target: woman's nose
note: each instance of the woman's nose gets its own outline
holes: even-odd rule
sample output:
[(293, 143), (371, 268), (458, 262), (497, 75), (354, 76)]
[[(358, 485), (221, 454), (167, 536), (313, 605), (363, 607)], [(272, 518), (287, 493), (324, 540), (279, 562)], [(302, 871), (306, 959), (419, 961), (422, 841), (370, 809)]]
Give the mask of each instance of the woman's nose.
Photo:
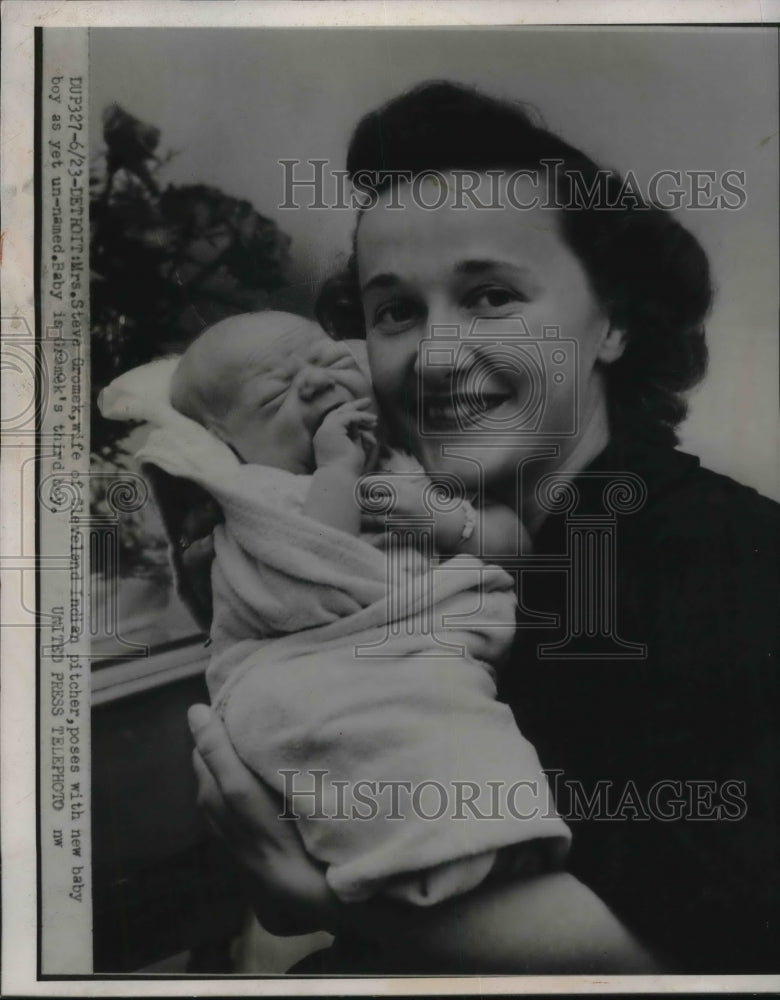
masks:
[(331, 374), (325, 369), (314, 367), (307, 367), (300, 372), (296, 378), (297, 387), (299, 398), (305, 402), (311, 402), (319, 396), (333, 388), (335, 382)]
[(469, 331), (456, 322), (447, 324), (431, 325), (427, 338), (423, 339), (418, 346), (415, 368), (416, 375), (431, 388), (452, 387), (458, 377), (473, 364), (477, 346), (469, 337)]
[(429, 303), (427, 319), (427, 328), (423, 337), (418, 344), (415, 365), (416, 373), (427, 381), (449, 381), (462, 349), (464, 338), (469, 334), (467, 330), (462, 329), (462, 317), (457, 309), (450, 303)]

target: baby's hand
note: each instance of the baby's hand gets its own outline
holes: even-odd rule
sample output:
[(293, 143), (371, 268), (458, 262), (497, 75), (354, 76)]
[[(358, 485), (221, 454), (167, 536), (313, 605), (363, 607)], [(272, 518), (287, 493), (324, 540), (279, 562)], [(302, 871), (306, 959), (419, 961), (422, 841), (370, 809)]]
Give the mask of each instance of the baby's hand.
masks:
[(372, 401), (368, 398), (361, 398), (341, 405), (326, 415), (313, 438), (314, 455), (317, 468), (336, 465), (342, 466), (356, 475), (360, 475), (376, 454), (377, 446), (375, 433), (378, 417), (368, 409)]

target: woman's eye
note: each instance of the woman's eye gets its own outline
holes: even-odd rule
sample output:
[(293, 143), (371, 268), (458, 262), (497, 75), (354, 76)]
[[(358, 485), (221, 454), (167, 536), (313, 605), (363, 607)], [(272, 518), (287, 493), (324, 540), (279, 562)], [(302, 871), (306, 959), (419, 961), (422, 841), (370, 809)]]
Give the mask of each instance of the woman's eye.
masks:
[(526, 297), (516, 290), (502, 286), (483, 286), (472, 291), (468, 297), (468, 307), (474, 309), (481, 309), (496, 310), (518, 305), (527, 301)]
[(396, 300), (379, 306), (374, 312), (373, 319), (373, 325), (383, 330), (393, 330), (408, 326), (417, 319), (419, 312), (417, 305), (410, 300)]

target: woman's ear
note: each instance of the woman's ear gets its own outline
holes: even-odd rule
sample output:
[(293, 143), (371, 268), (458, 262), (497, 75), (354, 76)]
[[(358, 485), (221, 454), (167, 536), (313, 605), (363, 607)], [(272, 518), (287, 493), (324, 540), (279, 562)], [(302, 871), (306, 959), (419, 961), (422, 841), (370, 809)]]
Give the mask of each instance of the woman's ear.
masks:
[(597, 356), (598, 360), (605, 364), (612, 364), (620, 358), (625, 350), (627, 338), (623, 329), (610, 324), (602, 339), (598, 349)]

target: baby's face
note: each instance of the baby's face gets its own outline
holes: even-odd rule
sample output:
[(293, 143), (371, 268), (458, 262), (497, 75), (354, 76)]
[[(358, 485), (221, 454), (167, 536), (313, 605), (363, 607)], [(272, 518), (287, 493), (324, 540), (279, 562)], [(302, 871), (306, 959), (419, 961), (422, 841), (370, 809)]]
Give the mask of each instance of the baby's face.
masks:
[[(301, 323), (277, 336), (268, 330), (268, 349), (250, 359), (237, 383), (230, 412), (221, 419), (221, 436), (231, 444), (245, 462), (281, 468), (297, 474), (310, 474), (315, 467), (312, 439), (327, 413), (345, 402), (372, 395), (370, 383), (345, 345), (330, 339), (316, 324), (301, 319)], [(264, 337), (264, 331), (258, 330), (258, 337)]]

